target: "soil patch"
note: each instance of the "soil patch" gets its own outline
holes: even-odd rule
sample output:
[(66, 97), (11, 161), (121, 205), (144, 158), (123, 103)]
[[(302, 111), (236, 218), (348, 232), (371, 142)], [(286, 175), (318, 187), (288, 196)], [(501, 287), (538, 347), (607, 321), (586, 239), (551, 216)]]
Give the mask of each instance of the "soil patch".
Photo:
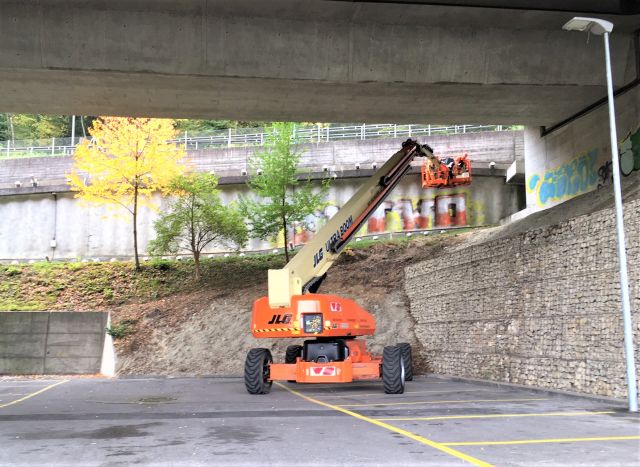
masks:
[[(282, 360), (287, 346), (302, 343), (300, 339), (256, 339), (249, 333), (252, 302), (265, 294), (267, 289), (266, 270), (255, 272), (252, 277), (240, 278), (232, 284), (229, 280), (209, 282), (199, 290), (180, 293), (147, 303), (123, 305), (112, 310), (114, 323), (125, 322), (132, 323), (134, 333), (116, 341), (120, 374), (191, 375), (242, 375), (245, 355), (251, 347), (263, 347), (271, 350), (276, 361)], [(355, 300), (377, 318), (376, 335), (369, 339), (371, 352), (380, 354), (384, 346), (402, 342), (418, 345), (413, 330), (413, 324), (404, 290), (404, 266), (425, 259), (449, 245), (457, 244), (465, 240), (469, 234), (437, 236), (389, 243), (376, 243), (363, 248), (348, 249), (337, 264), (331, 269), (319, 292), (340, 295)], [(416, 357), (416, 373), (427, 371), (426, 364)]]

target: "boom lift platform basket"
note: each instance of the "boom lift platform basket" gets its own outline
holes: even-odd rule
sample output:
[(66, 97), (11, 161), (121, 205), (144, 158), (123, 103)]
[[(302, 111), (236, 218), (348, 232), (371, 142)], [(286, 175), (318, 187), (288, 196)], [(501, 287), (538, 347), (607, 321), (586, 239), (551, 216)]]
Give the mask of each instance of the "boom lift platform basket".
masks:
[(422, 188), (435, 188), (452, 187), (470, 184), (472, 179), (471, 174), (471, 162), (466, 154), (453, 158), (450, 157), (440, 158), (436, 156), (426, 157), (423, 161), (421, 169)]

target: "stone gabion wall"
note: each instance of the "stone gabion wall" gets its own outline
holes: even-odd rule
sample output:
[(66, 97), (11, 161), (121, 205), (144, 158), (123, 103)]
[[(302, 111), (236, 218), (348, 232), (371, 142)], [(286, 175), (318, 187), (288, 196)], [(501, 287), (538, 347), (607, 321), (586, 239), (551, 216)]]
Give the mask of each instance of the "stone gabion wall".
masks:
[[(416, 333), (431, 370), (438, 373), (508, 382), (548, 388), (619, 397), (626, 396), (625, 366), (614, 209), (606, 209), (555, 225), (531, 230), (523, 234), (466, 247), (462, 246), (443, 251), (437, 257), (408, 267), (405, 271), (405, 288), (410, 301), (410, 311), (416, 321)], [(640, 353), (640, 200), (625, 203), (625, 221), (631, 290), (631, 302), (637, 362)]]

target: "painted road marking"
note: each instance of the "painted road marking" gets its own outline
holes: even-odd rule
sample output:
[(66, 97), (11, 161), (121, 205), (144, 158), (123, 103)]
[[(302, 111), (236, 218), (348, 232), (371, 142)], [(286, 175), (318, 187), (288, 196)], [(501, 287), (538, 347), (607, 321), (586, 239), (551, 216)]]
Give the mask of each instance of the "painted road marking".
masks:
[[(338, 388), (337, 392), (335, 388), (330, 388), (326, 387), (324, 388), (306, 389), (302, 389), (298, 392), (305, 394), (330, 397), (331, 396), (336, 396), (338, 392), (341, 394), (346, 394), (345, 388)], [(386, 395), (382, 392), (370, 393), (361, 393), (353, 391), (348, 393), (348, 394), (352, 394), (355, 396)], [(413, 392), (407, 391), (403, 394), (418, 393), (422, 393), (425, 391), (415, 391)], [(443, 388), (437, 391), (445, 391)], [(428, 384), (430, 383), (421, 383), (421, 385)], [(432, 383), (435, 384), (445, 384), (443, 383)], [(368, 388), (361, 388), (364, 389), (370, 389)]]
[(378, 426), (407, 437), (413, 440), (465, 461), (477, 466), (488, 467), (493, 467), (492, 464), (485, 462), (456, 450), (421, 436), (386, 423), (379, 421), (334, 405), (311, 398), (278, 382), (275, 382), (276, 385), (308, 401), (331, 409)]
[(507, 445), (530, 444), (559, 443), (584, 442), (607, 441), (640, 440), (640, 436), (636, 435), (632, 436), (597, 437), (585, 438), (568, 438), (546, 439), (515, 440), (507, 441), (491, 441), (469, 442), (461, 442), (441, 443), (442, 445), (449, 446), (474, 446), (497, 445)]
[(23, 397), (8, 403), (0, 404), (0, 409), (22, 402), (40, 394), (59, 385), (64, 384), (70, 380), (63, 380), (56, 383), (50, 385), (33, 393), (27, 395)]
[[(309, 392), (303, 393), (311, 395), (325, 399), (330, 398), (342, 398), (365, 397), (370, 397), (379, 396), (379, 397), (390, 396), (382, 392), (372, 393), (353, 393), (349, 395), (336, 395), (314, 394)], [(487, 392), (493, 390), (485, 389), (463, 389), (461, 390), (444, 390), (422, 391), (406, 391), (402, 394), (422, 394), (441, 393), (445, 393), (449, 394), (453, 392)]]
[(498, 418), (523, 417), (565, 416), (583, 416), (609, 414), (614, 414), (614, 411), (603, 411), (595, 412), (583, 411), (581, 412), (558, 412), (536, 413), (501, 414), (471, 415), (434, 416), (426, 417), (402, 417), (380, 418), (376, 418), (376, 420), (389, 421), (418, 421), (439, 420), (462, 419), (475, 419)]
[(364, 407), (387, 406), (412, 405), (457, 403), (473, 403), (496, 402), (514, 402), (537, 401), (549, 400), (546, 398), (516, 398), (514, 399), (487, 399), (465, 400), (453, 400), (431, 401), (404, 402), (388, 403), (380, 402), (382, 403), (362, 404), (354, 404), (340, 405), (340, 407)]

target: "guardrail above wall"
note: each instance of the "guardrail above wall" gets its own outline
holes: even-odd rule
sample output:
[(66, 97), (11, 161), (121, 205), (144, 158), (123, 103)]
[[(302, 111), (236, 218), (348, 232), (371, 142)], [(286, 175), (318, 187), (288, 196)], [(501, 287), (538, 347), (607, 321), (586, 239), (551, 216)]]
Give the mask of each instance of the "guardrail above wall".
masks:
[[(295, 127), (295, 135), (300, 143), (315, 144), (340, 140), (361, 140), (381, 138), (407, 138), (423, 135), (427, 136), (476, 132), (501, 131), (511, 129), (511, 126), (495, 125), (454, 125), (450, 126), (407, 124), (362, 124), (347, 126), (336, 126), (308, 125)], [(171, 141), (184, 146), (189, 151), (208, 149), (235, 147), (263, 146), (269, 131), (263, 128), (238, 128), (204, 134), (191, 134), (187, 133)], [(31, 140), (0, 141), (0, 159), (13, 158), (57, 156), (68, 156), (73, 154), (76, 145), (86, 138), (59, 138)]]

